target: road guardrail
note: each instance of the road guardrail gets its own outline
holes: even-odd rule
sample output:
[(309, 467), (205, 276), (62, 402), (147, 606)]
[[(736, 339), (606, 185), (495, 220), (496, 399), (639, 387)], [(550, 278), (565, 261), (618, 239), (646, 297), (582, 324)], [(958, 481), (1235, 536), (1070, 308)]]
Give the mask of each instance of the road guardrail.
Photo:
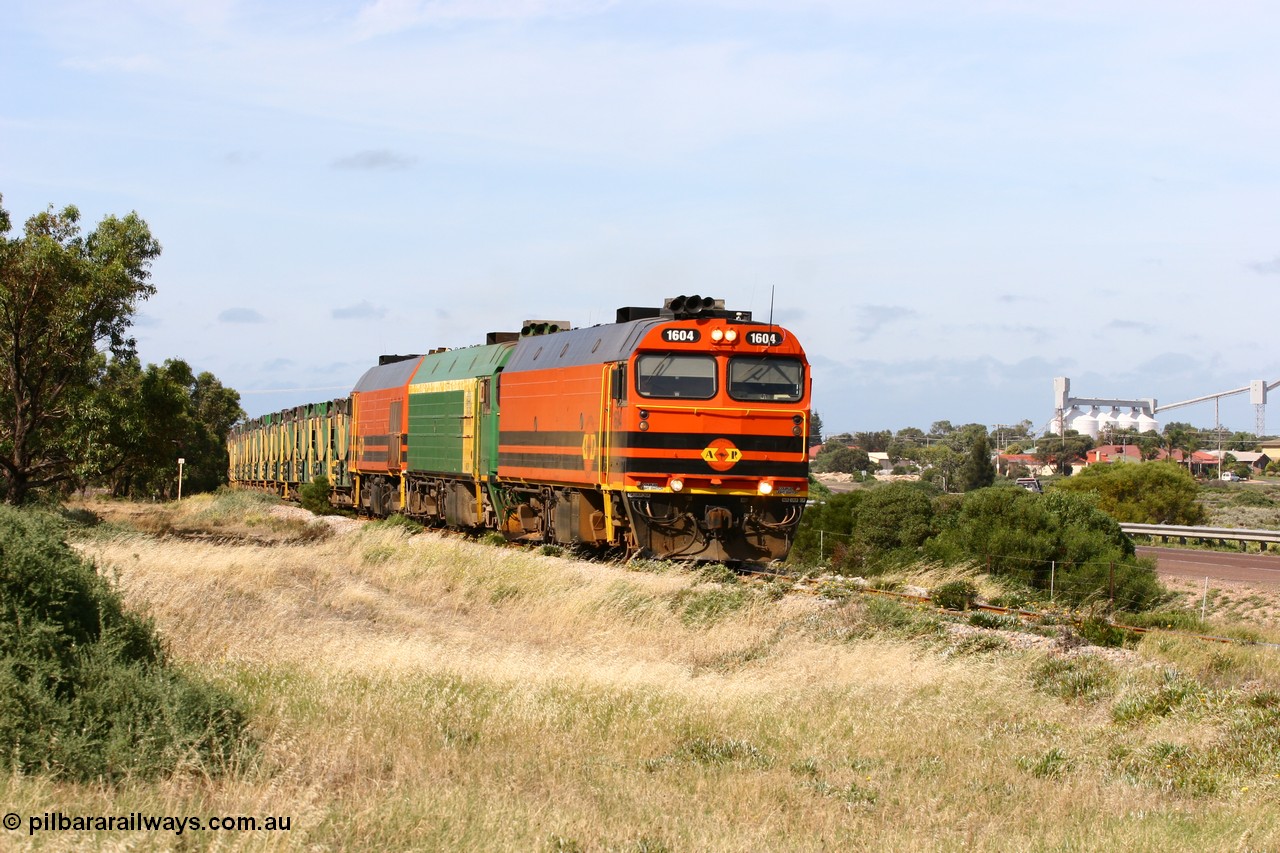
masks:
[(1258, 542), (1261, 550), (1265, 551), (1268, 544), (1280, 544), (1280, 531), (1260, 529), (1226, 528), (1149, 524), (1120, 524), (1121, 528), (1126, 534), (1159, 537), (1165, 542), (1175, 538), (1183, 545), (1189, 539), (1221, 541)]

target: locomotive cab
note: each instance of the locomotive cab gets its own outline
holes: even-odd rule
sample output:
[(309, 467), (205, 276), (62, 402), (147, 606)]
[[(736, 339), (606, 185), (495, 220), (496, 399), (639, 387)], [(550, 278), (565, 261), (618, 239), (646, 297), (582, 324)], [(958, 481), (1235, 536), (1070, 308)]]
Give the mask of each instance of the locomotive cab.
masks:
[(808, 494), (807, 429), (810, 381), (804, 352), (789, 331), (772, 324), (753, 322), (749, 313), (724, 311), (722, 303), (692, 297), (668, 301), (667, 308), (644, 334), (626, 364), (626, 398), (615, 400), (614, 428), (621, 488), (637, 549), (666, 557), (723, 561), (765, 562), (786, 557)]

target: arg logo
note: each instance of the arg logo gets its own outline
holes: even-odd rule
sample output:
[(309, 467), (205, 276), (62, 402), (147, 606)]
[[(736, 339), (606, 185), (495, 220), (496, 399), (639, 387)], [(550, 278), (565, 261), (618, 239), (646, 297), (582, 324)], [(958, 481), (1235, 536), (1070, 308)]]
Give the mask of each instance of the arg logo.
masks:
[(742, 453), (730, 440), (723, 438), (716, 438), (701, 453), (701, 457), (714, 470), (720, 472), (729, 471), (742, 457)]

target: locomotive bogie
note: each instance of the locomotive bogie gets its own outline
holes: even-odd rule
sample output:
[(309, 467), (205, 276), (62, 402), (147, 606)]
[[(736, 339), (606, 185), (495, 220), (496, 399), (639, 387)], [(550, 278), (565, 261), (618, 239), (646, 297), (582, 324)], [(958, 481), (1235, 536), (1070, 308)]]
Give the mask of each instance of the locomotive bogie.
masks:
[(771, 499), (734, 495), (688, 495), (650, 492), (627, 494), (627, 507), (632, 520), (637, 544), (641, 551), (674, 559), (691, 559), (724, 562), (764, 563), (785, 558), (790, 546), (790, 541), (804, 506), (804, 499)]

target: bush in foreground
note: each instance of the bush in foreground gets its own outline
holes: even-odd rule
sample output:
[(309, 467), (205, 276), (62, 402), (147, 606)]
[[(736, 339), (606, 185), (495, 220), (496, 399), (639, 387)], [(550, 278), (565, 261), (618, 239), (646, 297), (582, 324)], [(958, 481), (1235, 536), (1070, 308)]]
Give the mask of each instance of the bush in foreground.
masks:
[(940, 584), (931, 590), (931, 599), (938, 606), (950, 610), (967, 610), (973, 605), (979, 589), (970, 580), (958, 580)]
[(1132, 541), (1124, 534), (1116, 520), (1099, 509), (1097, 496), (1057, 490), (1038, 495), (1007, 485), (976, 489), (963, 495), (942, 494), (921, 484), (895, 483), (838, 495), (805, 512), (789, 560), (796, 566), (826, 565), (838, 573), (871, 576), (922, 560), (948, 566), (977, 565), (993, 577), (1007, 579), (1039, 596), (1053, 598), (1077, 606), (1104, 600), (1116, 609), (1138, 612), (1159, 604), (1166, 595), (1150, 562), (1137, 558)]
[(327, 476), (322, 475), (299, 487), (299, 500), (302, 507), (315, 514), (323, 515), (331, 512), (333, 508), (330, 503), (331, 484)]
[(185, 764), (201, 764), (207, 772), (215, 772), (246, 742), (245, 717), (232, 696), (217, 688), (191, 679), (171, 667), (152, 623), (124, 609), (118, 593), (64, 543), (60, 526), (51, 518), (0, 507), (0, 767), (17, 772), (44, 772), (79, 780), (163, 775)]
[(837, 495), (805, 513), (792, 551), (791, 562), (800, 565), (829, 564), (838, 572), (846, 574), (874, 574), (912, 563), (918, 558), (921, 547), (933, 533), (934, 510), (932, 500), (937, 490), (928, 485), (901, 482), (879, 485), (870, 489)]
[(1091, 496), (1061, 492), (1038, 495), (1017, 488), (995, 487), (966, 494), (960, 507), (939, 522), (940, 534), (928, 542), (925, 549), (929, 557), (945, 564), (976, 562), (994, 576), (1009, 578), (1042, 593), (1053, 589), (1058, 599), (1077, 606), (1102, 599), (1109, 600), (1116, 608), (1137, 612), (1156, 606), (1166, 595), (1151, 565), (1135, 557), (1134, 547), (1117, 522), (1097, 508)]

